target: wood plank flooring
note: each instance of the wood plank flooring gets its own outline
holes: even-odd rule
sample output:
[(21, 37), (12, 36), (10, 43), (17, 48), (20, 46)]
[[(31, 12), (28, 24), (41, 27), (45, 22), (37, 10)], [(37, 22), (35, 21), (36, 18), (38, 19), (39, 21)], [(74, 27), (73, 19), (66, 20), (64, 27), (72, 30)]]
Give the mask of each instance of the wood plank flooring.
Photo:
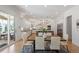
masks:
[(20, 40), (18, 41), (14, 44), (9, 47), (6, 48), (1, 51), (0, 52), (1, 53), (19, 53), (23, 46), (23, 40)]

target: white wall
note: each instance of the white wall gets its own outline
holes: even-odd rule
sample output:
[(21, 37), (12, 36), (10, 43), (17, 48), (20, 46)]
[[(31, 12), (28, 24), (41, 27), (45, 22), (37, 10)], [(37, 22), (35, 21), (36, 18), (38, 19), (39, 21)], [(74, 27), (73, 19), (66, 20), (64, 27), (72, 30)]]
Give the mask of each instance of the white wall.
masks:
[[(72, 43), (73, 43), (78, 46), (79, 46), (79, 31), (77, 30), (76, 23), (77, 19), (79, 19), (79, 12), (78, 14), (79, 10), (79, 6), (76, 6), (72, 8), (67, 11), (63, 14), (61, 14), (65, 16), (60, 16), (60, 19), (58, 16), (57, 21), (58, 21), (57, 24), (60, 22), (61, 23), (63, 23), (63, 38), (66, 39), (67, 38), (66, 27), (67, 23), (66, 25), (66, 17), (72, 15)], [(63, 17), (64, 17), (64, 18), (63, 19)]]
[[(64, 26), (63, 27), (65, 26), (64, 21), (66, 21), (64, 20), (64, 14), (62, 14), (56, 18), (55, 18), (55, 30), (57, 35), (57, 24), (61, 24), (62, 23)], [(65, 28), (63, 28), (63, 37), (65, 38), (66, 35), (65, 33), (67, 33), (65, 32), (66, 31)], [(64, 30), (65, 30), (65, 31)]]
[(21, 31), (21, 27), (24, 26), (25, 20), (24, 22), (20, 16), (20, 11), (16, 6), (12, 6), (8, 5), (10, 6), (6, 5), (0, 5), (0, 11), (5, 12), (3, 13), (7, 13), (14, 16), (15, 18), (15, 38), (16, 40), (21, 39), (22, 32)]
[[(26, 33), (27, 38), (30, 34), (31, 36), (31, 30), (30, 32), (31, 24), (28, 20), (27, 22), (28, 19), (22, 19), (21, 26), (23, 28), (28, 31)], [(24, 33), (25, 32), (20, 33), (23, 35)]]
[(55, 32), (53, 33), (56, 34), (57, 33), (56, 28), (56, 24), (55, 19), (49, 19), (51, 18), (47, 19), (49, 22), (48, 24), (51, 25), (51, 30)]

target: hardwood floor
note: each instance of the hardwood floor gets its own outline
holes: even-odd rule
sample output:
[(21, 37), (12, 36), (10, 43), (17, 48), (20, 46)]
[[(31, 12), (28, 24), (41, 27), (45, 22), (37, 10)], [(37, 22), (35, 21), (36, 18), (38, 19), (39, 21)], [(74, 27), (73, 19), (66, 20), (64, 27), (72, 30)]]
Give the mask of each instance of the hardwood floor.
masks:
[[(19, 53), (21, 50), (23, 46), (23, 40), (20, 40), (18, 41), (14, 44), (7, 48), (1, 51), (1, 53)], [(75, 45), (70, 41), (68, 41), (68, 49), (70, 52), (71, 53), (79, 53), (79, 47), (78, 47)], [(33, 39), (35, 39), (36, 34), (34, 32), (28, 39), (28, 40)]]
[(79, 47), (75, 45), (70, 41), (68, 43), (68, 48), (71, 53), (79, 53)]
[(23, 46), (23, 40), (20, 40), (18, 41), (14, 44), (9, 47), (6, 48), (1, 51), (0, 52), (1, 53), (19, 53), (21, 50)]
[[(23, 46), (23, 40), (22, 39), (18, 41), (14, 44), (9, 47), (6, 48), (1, 51), (0, 52), (1, 53), (17, 53), (21, 52), (21, 50)], [(28, 40), (33, 39), (35, 38), (36, 34), (34, 32), (29, 38), (28, 36)], [(25, 44), (27, 41), (26, 39)]]

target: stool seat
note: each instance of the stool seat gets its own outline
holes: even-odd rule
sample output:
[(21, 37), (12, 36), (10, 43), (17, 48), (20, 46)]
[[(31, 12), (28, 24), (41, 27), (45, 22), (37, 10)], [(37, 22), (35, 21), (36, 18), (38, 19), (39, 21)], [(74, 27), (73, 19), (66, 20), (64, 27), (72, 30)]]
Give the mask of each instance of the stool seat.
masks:
[(26, 42), (28, 43), (24, 44), (23, 49), (23, 53), (32, 53), (33, 51), (33, 41), (28, 41)]

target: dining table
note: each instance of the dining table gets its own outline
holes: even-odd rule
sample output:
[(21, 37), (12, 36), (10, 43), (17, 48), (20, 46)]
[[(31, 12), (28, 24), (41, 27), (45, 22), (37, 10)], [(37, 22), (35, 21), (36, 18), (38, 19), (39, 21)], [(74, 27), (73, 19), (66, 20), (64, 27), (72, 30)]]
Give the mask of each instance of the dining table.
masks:
[[(60, 37), (58, 36), (46, 36), (44, 39), (45, 43), (45, 47), (46, 47), (50, 48), (48, 50), (50, 51), (51, 50), (50, 47), (51, 41), (51, 37)], [(36, 36), (33, 38), (28, 39), (28, 41), (33, 41), (33, 48), (35, 52), (35, 38)], [(43, 36), (42, 35), (42, 37), (43, 37)]]

